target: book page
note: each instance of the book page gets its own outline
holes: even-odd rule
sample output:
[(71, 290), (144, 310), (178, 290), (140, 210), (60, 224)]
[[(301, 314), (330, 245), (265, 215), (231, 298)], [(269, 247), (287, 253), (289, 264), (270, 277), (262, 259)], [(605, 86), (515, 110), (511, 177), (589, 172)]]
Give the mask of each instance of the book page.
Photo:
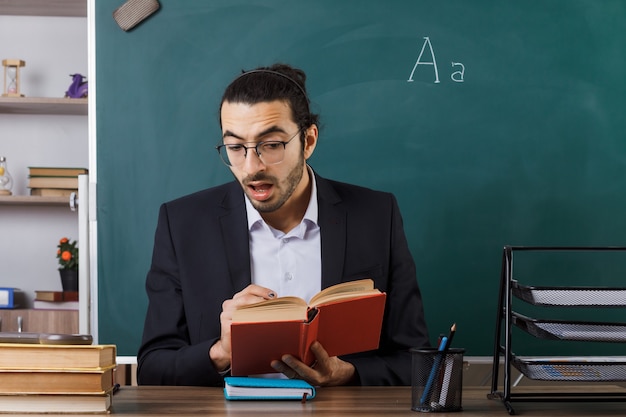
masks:
[[(239, 307), (233, 314), (233, 322), (265, 322), (270, 321), (307, 320), (307, 306), (305, 301), (298, 297), (287, 296)], [(311, 299), (310, 307), (318, 306), (326, 303), (380, 293), (374, 286), (372, 279), (363, 279), (361, 280), (351, 281), (338, 284), (327, 288), (318, 293)]]
[(265, 322), (270, 321), (307, 320), (307, 306), (305, 301), (300, 298), (287, 296), (277, 298), (239, 307), (233, 314), (233, 322)]
[(374, 284), (372, 279), (363, 279), (359, 280), (346, 282), (334, 285), (323, 290), (313, 297), (310, 302), (310, 306), (315, 306), (332, 301), (343, 299), (358, 297), (364, 295), (378, 293), (381, 291), (374, 289)]

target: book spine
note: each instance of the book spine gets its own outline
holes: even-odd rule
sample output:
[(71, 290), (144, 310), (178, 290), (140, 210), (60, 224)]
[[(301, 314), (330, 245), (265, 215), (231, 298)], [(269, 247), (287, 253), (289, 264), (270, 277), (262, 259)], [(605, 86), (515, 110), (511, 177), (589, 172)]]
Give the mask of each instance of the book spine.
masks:
[(308, 322), (304, 322), (301, 324), (300, 335), (300, 349), (299, 347), (301, 361), (310, 366), (315, 362), (315, 355), (311, 351), (310, 347), (317, 339), (319, 324), (319, 311), (315, 309), (314, 315)]

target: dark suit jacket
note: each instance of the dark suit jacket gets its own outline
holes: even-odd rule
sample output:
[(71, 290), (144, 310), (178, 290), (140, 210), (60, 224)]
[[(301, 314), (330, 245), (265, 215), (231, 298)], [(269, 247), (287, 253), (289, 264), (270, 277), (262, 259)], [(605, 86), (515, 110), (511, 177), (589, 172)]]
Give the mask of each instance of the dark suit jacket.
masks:
[[(230, 298), (251, 283), (248, 231), (243, 191), (236, 181), (185, 196), (161, 206), (155, 237), (152, 264), (146, 278), (146, 288), (149, 300), (142, 343), (138, 353), (138, 383), (150, 385), (222, 385), (224, 379), (213, 367), (208, 355), (209, 349), (220, 337), (220, 315), (223, 301)], [(322, 288), (344, 281), (372, 277), (376, 288), (387, 293), (387, 302), (379, 350), (341, 357), (355, 366), (362, 385), (410, 385), (411, 363), (409, 348), (429, 346), (420, 292), (417, 284), (414, 261), (409, 251), (397, 202), (393, 195), (324, 179), (316, 175), (321, 235)]]

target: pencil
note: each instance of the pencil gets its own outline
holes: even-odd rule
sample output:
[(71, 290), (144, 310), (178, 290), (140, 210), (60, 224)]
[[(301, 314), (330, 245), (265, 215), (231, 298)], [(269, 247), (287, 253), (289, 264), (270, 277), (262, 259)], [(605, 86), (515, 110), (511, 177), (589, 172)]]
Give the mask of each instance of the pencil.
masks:
[(454, 323), (451, 327), (449, 335), (447, 338), (447, 341), (444, 351), (447, 351), (449, 348), (451, 344), (456, 331), (456, 323)]

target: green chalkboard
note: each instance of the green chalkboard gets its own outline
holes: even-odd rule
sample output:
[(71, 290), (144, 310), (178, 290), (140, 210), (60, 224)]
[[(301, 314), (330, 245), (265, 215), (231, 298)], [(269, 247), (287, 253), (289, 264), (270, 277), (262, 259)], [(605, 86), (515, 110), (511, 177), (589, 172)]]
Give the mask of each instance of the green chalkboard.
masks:
[(321, 138), (311, 164), (321, 175), (396, 193), (401, 208), (411, 251), (415, 257), (432, 340), (457, 321), (456, 345), (466, 347), (468, 355), (492, 355), (502, 246), (510, 245), (624, 245), (626, 238), (626, 2), (621, 0), (481, 1), (453, 0), (313, 0), (161, 0), (161, 9), (129, 33), (121, 30), (111, 16), (121, 0), (98, 0), (95, 5), (96, 41), (97, 194), (99, 341), (117, 344), (121, 355), (135, 355), (139, 345), (147, 302), (143, 284), (149, 266), (158, 207), (162, 202), (232, 179), (213, 149), (220, 135), (217, 112), (222, 90), (240, 70), (283, 61), (307, 70), (313, 109), (321, 113)]

